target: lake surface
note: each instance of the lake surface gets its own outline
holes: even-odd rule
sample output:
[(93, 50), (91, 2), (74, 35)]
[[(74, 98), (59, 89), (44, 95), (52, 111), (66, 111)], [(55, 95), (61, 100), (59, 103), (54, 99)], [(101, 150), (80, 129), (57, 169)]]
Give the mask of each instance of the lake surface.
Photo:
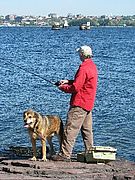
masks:
[[(55, 114), (61, 116), (64, 122), (66, 121), (66, 116), (69, 106), (70, 95), (62, 92), (50, 83), (45, 81), (28, 72), (31, 72), (51, 81), (54, 82), (64, 78), (73, 79), (75, 73), (80, 63), (79, 57), (75, 50), (77, 48), (85, 44), (92, 46), (94, 56), (93, 60), (97, 65), (99, 74), (97, 95), (93, 115), (94, 144), (102, 146), (111, 146), (117, 148), (117, 156), (130, 160), (135, 161), (135, 28), (128, 27), (122, 28), (92, 28), (88, 31), (80, 31), (78, 27), (72, 27), (68, 29), (62, 29), (58, 31), (51, 30), (51, 28), (26, 27), (1, 27), (0, 30), (0, 144), (0, 151), (3, 151), (7, 149), (11, 146), (17, 147), (18, 146), (30, 147), (31, 145), (27, 131), (23, 127), (23, 113), (26, 109), (31, 108), (43, 114)], [(82, 139), (79, 133), (74, 149), (75, 152), (84, 150)], [(57, 150), (58, 148), (57, 140), (53, 139)]]

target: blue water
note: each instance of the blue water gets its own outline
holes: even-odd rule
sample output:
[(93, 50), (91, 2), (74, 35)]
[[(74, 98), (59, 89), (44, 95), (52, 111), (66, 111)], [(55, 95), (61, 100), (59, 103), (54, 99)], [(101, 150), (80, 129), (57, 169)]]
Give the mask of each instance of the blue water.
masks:
[[(99, 73), (97, 95), (93, 115), (94, 144), (96, 145), (111, 146), (117, 148), (117, 156), (130, 160), (135, 161), (135, 28), (93, 28), (89, 31), (80, 31), (78, 27), (72, 27), (68, 29), (62, 29), (59, 31), (54, 31), (49, 28), (40, 28), (32, 27), (24, 28), (18, 27), (19, 28), (12, 27), (10, 28), (4, 27), (0, 29), (0, 144), (0, 152), (6, 149), (10, 146), (22, 146), (27, 147), (31, 146), (30, 140), (27, 132), (23, 127), (23, 120), (22, 116), (25, 109), (31, 108), (43, 114), (55, 114), (60, 115), (64, 122), (66, 121), (66, 114), (69, 107), (69, 103), (70, 95), (62, 92), (51, 84), (31, 74), (26, 72), (27, 71), (37, 74), (53, 82), (65, 78), (72, 79), (80, 63), (78, 55), (74, 50), (81, 45), (87, 44), (92, 46), (94, 55), (93, 59), (97, 65)], [(84, 150), (83, 142), (79, 133), (74, 149), (75, 152)], [(53, 139), (57, 150), (58, 147), (57, 140)], [(18, 66), (22, 67), (23, 69), (18, 68)]]

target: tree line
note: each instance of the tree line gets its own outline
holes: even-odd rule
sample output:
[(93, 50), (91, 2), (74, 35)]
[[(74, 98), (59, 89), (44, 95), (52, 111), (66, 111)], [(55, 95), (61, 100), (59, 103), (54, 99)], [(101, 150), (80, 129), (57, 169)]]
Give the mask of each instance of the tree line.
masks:
[(102, 18), (104, 17), (90, 19), (88, 18), (78, 19), (70, 20), (69, 23), (70, 26), (79, 26), (81, 24), (87, 24), (85, 23), (90, 22), (91, 26), (135, 26), (135, 16), (129, 16), (131, 17), (125, 16), (124, 17), (118, 18), (114, 17), (116, 18), (110, 18), (112, 19), (106, 18)]

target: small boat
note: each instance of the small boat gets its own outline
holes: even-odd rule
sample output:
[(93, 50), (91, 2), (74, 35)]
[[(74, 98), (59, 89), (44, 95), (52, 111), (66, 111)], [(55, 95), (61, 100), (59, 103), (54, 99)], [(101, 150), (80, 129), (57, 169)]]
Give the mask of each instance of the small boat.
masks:
[(59, 22), (55, 22), (52, 26), (52, 30), (60, 30), (61, 28), (60, 23)]
[(81, 24), (79, 28), (81, 30), (89, 30), (90, 28), (90, 22), (87, 22), (87, 24)]
[(63, 28), (68, 28), (69, 26), (67, 21), (66, 19), (63, 25)]

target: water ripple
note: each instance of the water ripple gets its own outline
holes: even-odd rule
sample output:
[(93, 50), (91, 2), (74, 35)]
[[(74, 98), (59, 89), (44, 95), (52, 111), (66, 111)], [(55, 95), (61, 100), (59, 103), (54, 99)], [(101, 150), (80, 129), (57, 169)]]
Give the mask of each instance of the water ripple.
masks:
[[(112, 146), (118, 149), (118, 156), (134, 161), (135, 159), (135, 137), (135, 124), (135, 115), (134, 111), (135, 107), (135, 95), (134, 91), (135, 83), (135, 28), (93, 28), (89, 31), (79, 31), (78, 27), (53, 31), (49, 28), (27, 28), (0, 28), (0, 49), (1, 53), (0, 62), (0, 76), (1, 80), (0, 89), (0, 135), (1, 149), (6, 148), (9, 146), (31, 146), (27, 132), (23, 127), (22, 113), (28, 108), (32, 108), (44, 114), (56, 114), (60, 115), (64, 122), (66, 121), (66, 115), (69, 105), (70, 95), (61, 92), (49, 83), (25, 71), (28, 71), (34, 73), (51, 81), (54, 82), (62, 78), (72, 79), (80, 63), (79, 58), (75, 51), (76, 48), (83, 44), (87, 44), (92, 46), (94, 54), (94, 60), (98, 67), (99, 75), (97, 96), (93, 113), (93, 121), (94, 139), (95, 145), (101, 145)], [(83, 149), (81, 134), (78, 135), (74, 149), (75, 152)], [(54, 140), (57, 150), (58, 146), (57, 141)], [(25, 69), (24, 70), (17, 67), (19, 66)]]

